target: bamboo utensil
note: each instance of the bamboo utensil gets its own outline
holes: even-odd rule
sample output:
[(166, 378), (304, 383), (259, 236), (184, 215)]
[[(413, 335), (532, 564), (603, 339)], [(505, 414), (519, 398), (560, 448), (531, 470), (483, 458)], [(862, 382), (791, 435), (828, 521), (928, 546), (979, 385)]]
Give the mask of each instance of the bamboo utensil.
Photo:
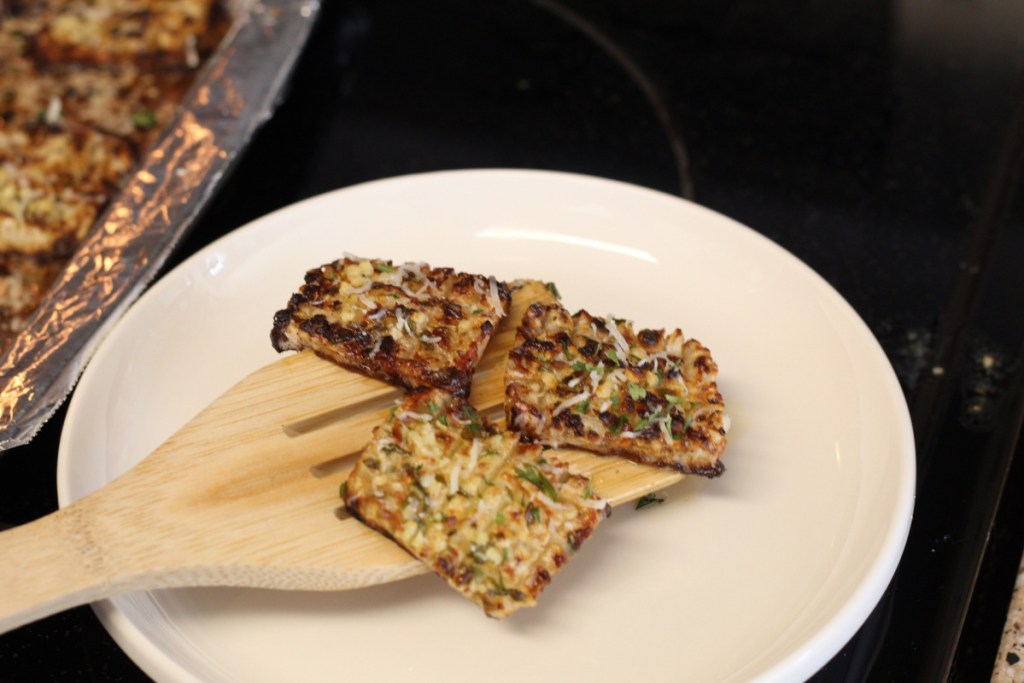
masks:
[[(340, 506), (339, 487), (376, 426), (402, 394), (397, 388), (347, 371), (306, 351), (284, 358), (249, 375), (208, 406), (134, 468), (96, 492), (50, 515), (0, 534), (0, 633), (62, 610), (129, 591), (188, 586), (241, 586), (297, 590), (343, 590), (389, 582), (427, 572), (428, 568), (391, 541), (347, 516)], [(617, 457), (600, 457), (582, 451), (560, 450), (556, 455), (593, 479), (595, 490), (615, 506), (681, 480), (679, 473), (642, 466)], [(474, 378), (471, 395), (474, 406), (485, 415), (499, 411), (504, 395), (503, 371), (519, 319), (529, 304), (543, 297), (542, 288), (525, 287), (515, 294), (509, 316), (492, 340)]]

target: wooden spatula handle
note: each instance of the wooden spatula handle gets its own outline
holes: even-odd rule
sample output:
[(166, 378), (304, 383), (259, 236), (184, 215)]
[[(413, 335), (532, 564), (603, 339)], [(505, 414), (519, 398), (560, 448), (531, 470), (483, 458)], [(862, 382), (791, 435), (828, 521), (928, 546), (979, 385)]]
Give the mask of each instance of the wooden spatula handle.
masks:
[(0, 633), (37, 619), (132, 588), (123, 579), (115, 583), (107, 570), (109, 554), (92, 532), (88, 505), (70, 507), (0, 534), (0, 584)]

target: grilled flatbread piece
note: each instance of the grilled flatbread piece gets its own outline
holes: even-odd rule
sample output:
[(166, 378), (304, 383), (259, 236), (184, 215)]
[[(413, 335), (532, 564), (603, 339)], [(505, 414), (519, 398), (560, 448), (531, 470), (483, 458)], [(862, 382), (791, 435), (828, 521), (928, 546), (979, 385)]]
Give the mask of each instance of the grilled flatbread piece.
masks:
[(390, 261), (347, 257), (308, 272), (303, 286), (291, 299), (287, 308), (276, 313), (270, 340), (277, 351), (312, 349), (319, 355), (355, 371), (407, 388), (438, 387), (456, 393), (468, 393), (473, 371), (499, 323), (508, 312), (511, 300), (508, 286), (490, 277), (456, 272), (450, 268), (432, 268), (426, 264), (394, 264)]
[(716, 383), (717, 367), (708, 350), (697, 341), (685, 339), (681, 331), (635, 330), (627, 321), (596, 318), (583, 310), (571, 316), (561, 305), (534, 305), (527, 311), (518, 330), (506, 373), (506, 412), (509, 428), (549, 446), (569, 446), (627, 457), (638, 462), (712, 477), (724, 472), (720, 457), (725, 447), (728, 421)]
[(496, 430), (473, 411), (465, 400), (438, 390), (421, 390), (410, 393), (389, 421), (378, 427), (342, 490), (346, 507), (366, 524), (392, 538), (410, 553), (428, 564), (453, 587), (480, 605), (489, 616), (503, 618), (520, 608), (535, 605), (539, 594), (608, 513), (611, 508), (593, 492), (587, 477), (571, 474), (567, 466), (545, 456), (539, 444), (521, 444), (517, 435)]

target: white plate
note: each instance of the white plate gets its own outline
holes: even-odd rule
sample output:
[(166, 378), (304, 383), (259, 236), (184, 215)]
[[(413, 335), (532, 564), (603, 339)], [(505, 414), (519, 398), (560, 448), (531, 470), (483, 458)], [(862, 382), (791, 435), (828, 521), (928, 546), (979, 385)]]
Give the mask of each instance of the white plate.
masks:
[(732, 419), (724, 476), (714, 481), (692, 478), (664, 492), (665, 503), (640, 510), (620, 506), (543, 595), (539, 606), (504, 621), (491, 620), (432, 575), (354, 592), (324, 594), (232, 589), (183, 589), (123, 596), (96, 606), (113, 637), (146, 672), (160, 681), (517, 680), (581, 680), (792, 681), (811, 675), (845, 644), (880, 598), (903, 551), (912, 511), (916, 461), (907, 409), (894, 374), (871, 333), (841, 297), (800, 261), (751, 230), (706, 209), (664, 194), (606, 180), (550, 172), (488, 170), (435, 173), (373, 182), (314, 198), (257, 220), (194, 255), (153, 287), (110, 334), (88, 367), (70, 404), (60, 448), (58, 486), (62, 506), (81, 497), (128, 469), (197, 411), (243, 376), (276, 358), (268, 337), (273, 314), (297, 287), (306, 269), (349, 253), (450, 266), (505, 278), (528, 277), (556, 281), (569, 308), (625, 316), (645, 326), (679, 327), (710, 347), (720, 367), (720, 387)]

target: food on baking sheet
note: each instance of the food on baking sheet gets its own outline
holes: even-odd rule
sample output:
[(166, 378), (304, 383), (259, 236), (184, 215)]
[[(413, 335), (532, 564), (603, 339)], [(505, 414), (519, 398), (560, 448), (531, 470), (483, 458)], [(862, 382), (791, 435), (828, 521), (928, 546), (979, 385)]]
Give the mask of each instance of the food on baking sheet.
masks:
[(391, 537), (413, 555), (426, 563), (458, 590), (481, 606), (489, 616), (503, 618), (521, 607), (535, 605), (538, 595), (611, 510), (594, 492), (587, 477), (571, 474), (566, 466), (545, 454), (540, 445), (520, 443), (518, 435), (497, 430), (461, 399), (438, 389), (410, 392), (386, 423), (376, 428), (371, 443), (361, 455), (342, 491), (346, 507), (367, 525)]
[(16, 0), (0, 4), (0, 353), (8, 347), (73, 252), (149, 146), (171, 118), (192, 81), (200, 61), (224, 34), (226, 17), (215, 0)]
[(304, 284), (284, 308), (275, 314), (271, 335), (272, 345), (279, 351), (309, 349), (342, 366), (406, 388), (435, 387), (458, 393), (468, 392), (473, 372), (496, 328), (509, 309), (511, 300), (508, 286), (492, 277), (456, 272), (450, 268), (434, 268), (422, 263), (394, 264), (390, 261), (347, 257), (307, 272)]
[(716, 383), (717, 367), (708, 350), (694, 339), (685, 339), (681, 331), (637, 330), (628, 322), (610, 317), (597, 319), (583, 310), (571, 316), (562, 306), (534, 304), (523, 317), (508, 361), (505, 409), (509, 428), (546, 445), (577, 447), (601, 453), (613, 453), (643, 463), (706, 476), (718, 476), (724, 469), (720, 459), (726, 444), (727, 417)]
[(198, 67), (201, 57), (201, 47), (206, 47), (213, 22), (217, 20), (214, 3), (208, 0), (20, 0), (13, 4), (24, 20), (38, 22), (38, 28), (32, 33), (28, 48), (33, 57), (42, 63), (57, 63), (78, 62), (99, 65), (125, 64), (170, 67)]

